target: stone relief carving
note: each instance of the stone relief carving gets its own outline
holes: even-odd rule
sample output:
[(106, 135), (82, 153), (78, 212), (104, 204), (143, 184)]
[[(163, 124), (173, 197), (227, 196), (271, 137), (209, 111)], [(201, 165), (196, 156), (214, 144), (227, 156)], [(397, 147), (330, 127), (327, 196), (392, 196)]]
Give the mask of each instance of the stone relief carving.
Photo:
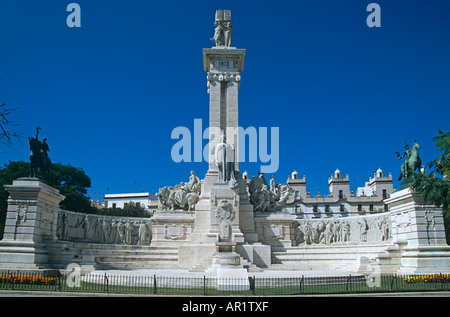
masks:
[(432, 240), (436, 238), (435, 225), (435, 216), (433, 211), (429, 210), (426, 210), (424, 216), (426, 225), (426, 229), (427, 239), (428, 244), (431, 244)]
[(160, 187), (158, 195), (158, 206), (160, 211), (171, 211), (180, 210), (191, 211), (195, 209), (195, 205), (199, 200), (201, 192), (201, 184), (199, 178), (191, 170), (191, 175), (187, 184), (183, 182), (173, 187)]
[(299, 220), (294, 232), (295, 234), (294, 241), (296, 245), (330, 244), (348, 243), (379, 242), (391, 240), (392, 236), (392, 227), (391, 220), (389, 215), (366, 218), (340, 218), (325, 220)]
[(144, 219), (140, 220), (135, 218), (132, 219), (93, 215), (87, 215), (64, 211), (60, 211), (57, 228), (57, 236), (60, 240), (67, 241), (74, 241), (111, 244), (147, 245), (151, 243), (151, 219)]
[(14, 231), (14, 239), (16, 239), (17, 234), (17, 230), (19, 226), (27, 221), (27, 217), (28, 209), (32, 202), (27, 200), (18, 200), (14, 201), (10, 200), (8, 204), (13, 204), (13, 203), (17, 205), (17, 209), (16, 213)]
[(215, 214), (216, 218), (218, 222), (219, 230), (219, 237), (221, 241), (225, 241), (230, 242), (232, 238), (232, 223), (235, 218), (235, 210), (230, 202), (226, 200), (221, 200), (217, 206)]
[(254, 208), (254, 212), (287, 212), (286, 207), (286, 203), (293, 191), (294, 190), (287, 185), (281, 184), (276, 184), (272, 175), (270, 183), (270, 188), (268, 186), (263, 173), (259, 173), (257, 178), (252, 178), (249, 185), (249, 199)]

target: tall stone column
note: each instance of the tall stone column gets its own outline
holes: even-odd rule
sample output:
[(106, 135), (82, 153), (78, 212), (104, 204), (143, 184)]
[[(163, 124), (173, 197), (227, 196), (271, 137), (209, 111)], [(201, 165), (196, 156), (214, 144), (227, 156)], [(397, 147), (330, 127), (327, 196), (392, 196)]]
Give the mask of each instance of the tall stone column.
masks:
[(3, 239), (0, 243), (0, 268), (28, 269), (48, 268), (48, 251), (46, 245), (46, 241), (52, 241), (56, 239), (58, 213), (59, 211), (59, 204), (65, 197), (59, 194), (59, 191), (47, 185), (36, 178), (20, 178), (13, 181), (13, 185), (6, 185), (5, 188), (10, 194), (8, 201), (8, 208)]
[[(208, 201), (206, 209), (211, 213), (203, 218), (205, 227), (217, 227), (214, 214), (219, 199), (228, 199), (235, 206), (236, 212), (234, 227), (235, 236), (238, 242), (257, 242), (257, 235), (254, 228), (253, 209), (248, 199), (246, 184), (239, 171), (239, 103), (238, 96), (245, 56), (245, 49), (239, 49), (231, 47), (216, 47), (203, 50), (204, 69), (207, 73), (208, 92), (210, 96), (209, 145), (209, 161), (208, 171), (203, 181), (202, 198)], [(226, 134), (226, 142), (234, 149), (235, 163), (235, 177), (238, 183), (237, 187), (233, 189), (217, 184), (218, 172), (214, 157), (216, 146), (221, 140), (221, 133)], [(201, 213), (203, 203), (195, 208)], [(244, 235), (243, 239), (238, 237)]]
[(208, 91), (210, 95), (210, 99), (209, 142), (209, 167), (208, 174), (217, 174), (217, 168), (214, 161), (214, 152), (215, 146), (219, 143), (222, 131), (226, 134), (227, 143), (234, 147), (235, 151), (235, 168), (239, 172), (239, 135), (238, 131), (239, 123), (239, 110), (238, 97), (239, 89), (246, 51), (242, 49), (218, 47), (203, 50), (204, 69), (208, 73), (207, 77), (208, 83)]

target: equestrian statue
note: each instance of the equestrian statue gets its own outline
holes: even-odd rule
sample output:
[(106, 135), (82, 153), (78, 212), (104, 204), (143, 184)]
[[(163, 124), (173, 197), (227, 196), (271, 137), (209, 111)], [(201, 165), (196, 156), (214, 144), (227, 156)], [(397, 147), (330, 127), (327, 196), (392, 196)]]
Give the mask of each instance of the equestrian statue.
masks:
[(38, 140), (39, 131), (42, 129), (38, 126), (36, 129), (36, 138), (29, 137), (29, 143), (31, 152), (30, 157), (30, 177), (36, 177), (39, 168), (42, 172), (44, 180), (48, 180), (49, 179), (51, 164), (52, 164), (50, 158), (48, 157), (49, 147), (47, 143), (47, 139), (44, 137), (42, 142)]
[(406, 157), (405, 161), (402, 163), (398, 180), (402, 180), (406, 181), (417, 169), (421, 172), (425, 172), (425, 167), (422, 162), (419, 156), (418, 150), (421, 148), (417, 141), (414, 141), (412, 148), (409, 148), (409, 144), (405, 143), (405, 150), (402, 156), (399, 152), (395, 152), (399, 160), (400, 160)]

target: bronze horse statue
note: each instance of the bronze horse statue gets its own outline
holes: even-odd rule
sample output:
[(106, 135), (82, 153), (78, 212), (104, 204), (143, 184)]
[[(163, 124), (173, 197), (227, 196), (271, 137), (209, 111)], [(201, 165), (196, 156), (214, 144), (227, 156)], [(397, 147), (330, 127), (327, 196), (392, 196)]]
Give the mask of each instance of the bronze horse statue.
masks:
[(402, 164), (400, 174), (398, 179), (399, 181), (403, 178), (405, 181), (409, 177), (418, 169), (421, 171), (426, 168), (424, 167), (417, 151), (421, 148), (417, 141), (415, 140), (411, 149), (409, 147), (407, 143), (405, 143), (405, 151), (401, 157), (399, 152), (395, 152), (400, 160), (401, 159), (406, 156), (405, 160)]

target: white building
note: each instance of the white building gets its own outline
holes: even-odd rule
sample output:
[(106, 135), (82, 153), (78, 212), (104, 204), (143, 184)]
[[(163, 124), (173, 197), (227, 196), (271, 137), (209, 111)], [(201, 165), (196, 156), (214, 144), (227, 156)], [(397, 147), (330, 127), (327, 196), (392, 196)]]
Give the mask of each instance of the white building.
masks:
[(358, 187), (356, 193), (350, 190), (348, 173), (344, 178), (339, 168), (328, 178), (329, 194), (319, 194), (314, 197), (306, 190), (306, 177), (300, 178), (295, 170), (288, 179), (287, 183), (294, 191), (293, 195), (294, 199), (287, 202), (287, 210), (301, 218), (319, 218), (340, 217), (344, 216), (369, 214), (387, 211), (387, 206), (383, 201), (390, 196), (393, 191), (393, 187), (392, 174), (385, 176), (382, 170), (378, 169), (372, 178), (366, 183), (364, 187)]
[(145, 208), (153, 213), (157, 212), (158, 200), (158, 196), (147, 192), (143, 192), (141, 193), (129, 193), (111, 194), (107, 194), (104, 196), (105, 204), (105, 208), (124, 208), (127, 204), (132, 203), (138, 204)]
[[(294, 214), (300, 219), (341, 217), (356, 216), (384, 212), (388, 211), (388, 207), (384, 201), (394, 192), (393, 185), (392, 174), (385, 176), (381, 169), (377, 170), (373, 178), (371, 177), (364, 187), (358, 187), (356, 193), (350, 189), (349, 175), (343, 176), (340, 170), (338, 168), (328, 179), (329, 193), (320, 193), (316, 196), (312, 196), (306, 187), (306, 176), (299, 178), (299, 172), (295, 171), (287, 178), (287, 183), (292, 189), (292, 193), (286, 204), (286, 208), (289, 213)], [(243, 172), (243, 178), (249, 183), (250, 181), (247, 172)]]

